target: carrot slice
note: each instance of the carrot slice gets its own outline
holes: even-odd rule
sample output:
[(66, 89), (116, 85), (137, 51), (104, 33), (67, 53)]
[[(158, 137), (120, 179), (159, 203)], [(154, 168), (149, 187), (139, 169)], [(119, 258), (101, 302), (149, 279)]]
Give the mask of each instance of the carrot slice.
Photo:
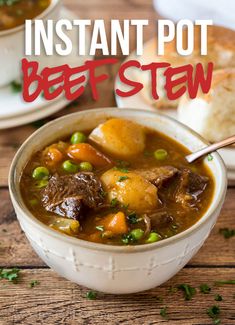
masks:
[(75, 144), (68, 147), (67, 153), (69, 157), (75, 160), (82, 161), (86, 161), (97, 167), (102, 167), (108, 164), (112, 164), (111, 160), (108, 158), (103, 154), (94, 148), (94, 147), (87, 143), (78, 143), (80, 144)]
[(114, 234), (124, 234), (128, 232), (128, 228), (125, 216), (126, 215), (122, 212), (118, 212), (118, 213), (110, 215), (107, 216), (102, 223), (103, 227), (104, 225), (105, 230), (109, 230), (110, 231)]
[(63, 159), (63, 155), (59, 149), (55, 148), (50, 148), (48, 151), (48, 155), (53, 162), (57, 163), (61, 161)]
[(54, 145), (53, 145), (50, 147), (46, 148), (44, 152), (43, 153), (44, 158), (45, 162), (49, 167), (53, 167), (55, 166), (62, 161), (63, 157), (63, 155), (61, 151)]

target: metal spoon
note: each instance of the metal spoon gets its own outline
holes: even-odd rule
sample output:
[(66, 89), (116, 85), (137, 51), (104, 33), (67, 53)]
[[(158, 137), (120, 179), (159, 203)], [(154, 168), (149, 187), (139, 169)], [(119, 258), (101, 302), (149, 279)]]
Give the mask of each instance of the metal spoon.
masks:
[(187, 162), (191, 163), (193, 162), (204, 155), (208, 154), (216, 150), (224, 147), (235, 143), (235, 135), (221, 141), (208, 146), (201, 149), (185, 157), (187, 161)]

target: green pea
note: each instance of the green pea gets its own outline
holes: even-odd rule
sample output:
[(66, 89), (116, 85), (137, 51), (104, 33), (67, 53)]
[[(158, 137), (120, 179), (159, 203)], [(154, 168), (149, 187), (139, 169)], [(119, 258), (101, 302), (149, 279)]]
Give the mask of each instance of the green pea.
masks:
[(92, 171), (93, 169), (93, 167), (91, 163), (87, 162), (81, 162), (79, 165), (80, 170), (83, 171)]
[(144, 231), (142, 229), (138, 228), (137, 229), (133, 229), (130, 233), (132, 237), (136, 240), (140, 240), (143, 236), (144, 235)]
[(161, 238), (159, 234), (155, 232), (151, 232), (149, 235), (148, 240), (147, 238), (146, 243), (152, 243), (160, 240)]
[(67, 160), (63, 162), (62, 167), (66, 172), (73, 173), (77, 173), (79, 169), (79, 166), (77, 164), (70, 160)]
[(166, 159), (168, 155), (167, 151), (164, 149), (159, 149), (154, 152), (154, 156), (156, 159), (161, 161)]
[(86, 135), (85, 135), (81, 132), (75, 132), (71, 137), (70, 142), (71, 140), (72, 145), (73, 144), (83, 143), (86, 142), (87, 138)]
[(49, 177), (49, 172), (47, 168), (45, 167), (39, 166), (41, 167), (38, 167), (33, 170), (32, 177), (37, 180), (48, 179)]

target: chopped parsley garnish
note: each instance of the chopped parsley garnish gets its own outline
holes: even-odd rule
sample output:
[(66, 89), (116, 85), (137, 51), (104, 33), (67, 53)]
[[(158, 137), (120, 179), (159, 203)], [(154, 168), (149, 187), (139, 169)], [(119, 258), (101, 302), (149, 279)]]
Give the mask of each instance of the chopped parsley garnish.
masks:
[(110, 203), (111, 207), (113, 207), (113, 208), (117, 206), (119, 202), (118, 202), (117, 198), (113, 198)]
[(113, 170), (117, 170), (124, 173), (129, 173), (129, 170), (127, 168), (121, 167), (114, 167)]
[(196, 289), (187, 284), (180, 284), (178, 287), (178, 289), (180, 289), (184, 292), (184, 296), (185, 300), (191, 300), (192, 298), (196, 293)]
[(215, 325), (221, 324), (220, 323), (220, 318), (219, 320), (218, 316), (220, 313), (220, 307), (216, 305), (213, 305), (213, 306), (207, 309), (207, 315), (211, 318), (212, 318)]
[(215, 284), (216, 285), (231, 284), (235, 284), (235, 280), (222, 280), (220, 281), (216, 281)]
[(205, 294), (209, 294), (211, 290), (211, 289), (207, 284), (204, 284), (200, 285), (200, 291)]
[(35, 287), (35, 286), (40, 284), (41, 283), (37, 280), (33, 280), (30, 282), (30, 286), (31, 288)]
[(220, 294), (216, 294), (214, 298), (215, 301), (222, 301), (223, 299), (221, 295)]
[(135, 238), (131, 235), (133, 234), (128, 233), (130, 234), (124, 234), (122, 237), (122, 242), (127, 245), (128, 244), (130, 244), (134, 242), (135, 240)]
[(95, 300), (97, 297), (97, 293), (94, 291), (88, 291), (86, 294), (86, 298), (90, 300)]
[(118, 182), (121, 182), (126, 180), (130, 177), (126, 176), (120, 176), (118, 180)]
[(96, 229), (102, 232), (104, 231), (104, 226), (100, 225), (101, 226), (96, 226)]
[(166, 306), (162, 308), (161, 307), (160, 314), (163, 318), (168, 319), (167, 308)]
[(137, 214), (134, 212), (130, 213), (127, 217), (127, 219), (130, 224), (134, 224), (138, 223), (139, 219), (138, 221)]
[[(14, 93), (16, 93), (21, 92), (22, 88), (22, 84), (17, 81), (12, 81), (10, 85), (11, 85), (11, 88)], [(1, 5), (1, 0), (0, 1), (0, 7)]]
[(0, 279), (6, 279), (10, 281), (11, 282), (16, 283), (19, 277), (19, 275), (20, 269), (16, 268), (14, 268), (10, 270), (2, 269), (0, 269)]
[(213, 156), (210, 154), (207, 155), (207, 160), (210, 161), (214, 160), (213, 159)]
[(220, 234), (224, 236), (225, 239), (228, 239), (234, 236), (235, 236), (235, 229), (223, 228), (222, 227), (219, 231)]

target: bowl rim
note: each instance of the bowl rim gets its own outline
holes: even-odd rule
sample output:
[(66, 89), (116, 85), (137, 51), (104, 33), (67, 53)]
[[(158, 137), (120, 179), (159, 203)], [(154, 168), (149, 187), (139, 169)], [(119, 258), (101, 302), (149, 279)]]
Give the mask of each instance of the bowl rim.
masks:
[[(17, 185), (16, 184), (15, 172), (18, 161), (25, 147), (29, 145), (48, 127), (55, 127), (57, 123), (67, 119), (72, 120), (83, 115), (88, 111), (95, 113), (106, 114), (111, 117), (114, 112), (125, 112), (133, 114), (143, 114), (151, 116), (157, 115), (166, 121), (169, 121), (188, 132), (206, 145), (208, 145), (207, 141), (197, 133), (180, 122), (170, 117), (157, 112), (153, 112), (137, 109), (128, 109), (122, 110), (115, 107), (106, 107), (104, 108), (90, 109), (77, 112), (60, 117), (44, 125), (34, 132), (25, 140), (16, 153), (11, 164), (8, 179), (9, 190), (11, 199), (15, 208), (17, 208), (24, 220), (48, 235), (49, 236), (76, 246), (80, 246), (91, 250), (98, 251), (122, 253), (134, 253), (153, 250), (164, 246), (168, 246), (175, 242), (188, 237), (199, 229), (210, 220), (225, 198), (227, 187), (226, 167), (220, 155), (216, 152), (213, 153), (213, 158), (217, 160), (221, 169), (221, 186), (215, 189), (213, 196), (215, 196), (217, 190), (218, 191), (219, 199), (214, 204), (213, 210), (208, 214), (208, 209), (198, 221), (189, 228), (178, 234), (158, 242), (150, 244), (121, 246), (115, 245), (110, 245), (92, 242), (66, 235), (50, 228), (39, 220), (29, 211), (24, 203), (22, 198), (18, 196), (16, 189)], [(212, 172), (213, 177), (215, 177), (214, 173)]]
[[(43, 19), (47, 18), (50, 13), (60, 4), (62, 0), (51, 0), (49, 6), (38, 15), (34, 17), (31, 19), (29, 20), (32, 20), (32, 24), (34, 24), (36, 19)], [(21, 31), (25, 28), (25, 23), (22, 24), (17, 26), (16, 27), (0, 31), (0, 38), (3, 37), (7, 36), (11, 34), (14, 34)]]

